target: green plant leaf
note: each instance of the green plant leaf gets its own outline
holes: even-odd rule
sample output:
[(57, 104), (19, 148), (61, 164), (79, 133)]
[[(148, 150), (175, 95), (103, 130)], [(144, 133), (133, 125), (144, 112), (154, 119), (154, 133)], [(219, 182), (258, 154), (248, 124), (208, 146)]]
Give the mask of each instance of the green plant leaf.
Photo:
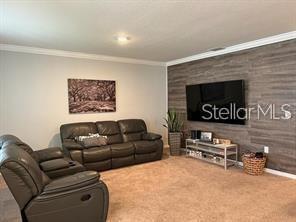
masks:
[(162, 125), (167, 128), (168, 128), (168, 131), (171, 132), (180, 132), (182, 128), (183, 124), (183, 122), (181, 120), (180, 116), (176, 111), (175, 109), (169, 109), (167, 113), (167, 120), (165, 117), (164, 120), (165, 120), (167, 125)]

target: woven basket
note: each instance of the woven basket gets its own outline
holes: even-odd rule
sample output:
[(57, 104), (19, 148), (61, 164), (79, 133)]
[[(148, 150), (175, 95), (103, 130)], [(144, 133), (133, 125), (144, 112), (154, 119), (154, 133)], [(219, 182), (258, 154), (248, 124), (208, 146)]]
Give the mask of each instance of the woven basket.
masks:
[(262, 157), (264, 158), (246, 157), (244, 154), (242, 157), (244, 171), (248, 174), (253, 175), (262, 175), (263, 173), (266, 161), (266, 156)]
[(181, 153), (181, 133), (177, 132), (179, 133), (169, 133), (169, 140), (170, 154), (174, 156), (182, 154)]

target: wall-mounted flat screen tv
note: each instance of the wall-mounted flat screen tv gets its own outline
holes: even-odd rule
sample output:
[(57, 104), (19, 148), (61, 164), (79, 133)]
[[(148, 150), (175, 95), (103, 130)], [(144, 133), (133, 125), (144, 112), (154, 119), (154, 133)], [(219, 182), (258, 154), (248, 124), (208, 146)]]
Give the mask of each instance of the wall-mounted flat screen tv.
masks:
[(188, 121), (198, 121), (215, 122), (233, 124), (239, 124), (244, 125), (246, 118), (245, 103), (245, 99), (244, 80), (235, 80), (233, 81), (217, 82), (211, 83), (192, 85), (187, 85), (186, 88), (187, 116)]

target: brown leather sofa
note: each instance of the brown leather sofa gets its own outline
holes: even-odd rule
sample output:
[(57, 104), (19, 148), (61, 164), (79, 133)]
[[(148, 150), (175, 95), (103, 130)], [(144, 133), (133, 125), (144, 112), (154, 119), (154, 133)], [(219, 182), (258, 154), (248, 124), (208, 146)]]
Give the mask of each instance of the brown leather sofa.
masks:
[(0, 148), (9, 145), (13, 144), (24, 150), (38, 163), (40, 168), (52, 179), (84, 171), (86, 170), (84, 166), (79, 163), (79, 162), (71, 160), (69, 157), (65, 156), (61, 148), (55, 147), (48, 148), (34, 151), (30, 146), (22, 141), (17, 137), (13, 135), (4, 135), (0, 137)]
[(1, 144), (0, 157), (0, 171), (19, 206), (22, 216), (23, 222), (96, 222), (106, 221), (109, 199), (108, 190), (105, 184), (99, 178), (99, 174), (95, 171), (84, 171), (54, 179), (50, 179), (40, 168), (38, 162), (25, 150), (20, 145), (14, 144)]
[[(60, 127), (60, 133), (63, 147), (67, 153), (68, 151), (72, 159), (79, 162), (84, 165), (87, 169), (100, 171), (141, 163), (162, 159), (163, 147), (163, 142), (160, 135), (152, 133), (148, 133), (146, 125), (144, 121), (140, 119), (124, 119), (126, 120), (112, 121), (84, 122), (65, 124)], [(89, 133), (98, 133), (103, 136), (107, 136), (107, 145), (103, 146), (86, 148), (75, 141), (75, 137), (89, 135)]]

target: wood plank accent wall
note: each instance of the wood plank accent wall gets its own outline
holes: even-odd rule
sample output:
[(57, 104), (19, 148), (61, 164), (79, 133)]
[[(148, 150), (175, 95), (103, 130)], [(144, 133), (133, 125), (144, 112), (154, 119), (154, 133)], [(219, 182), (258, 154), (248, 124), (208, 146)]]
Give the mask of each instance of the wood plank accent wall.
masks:
[[(168, 67), (168, 108), (174, 108), (181, 113), (185, 121), (185, 131), (189, 132), (192, 129), (212, 131), (217, 138), (228, 138), (240, 145), (240, 154), (247, 150), (256, 151), (263, 151), (263, 145), (269, 145), (268, 168), (296, 174), (296, 111), (296, 39), (238, 52), (171, 66)], [(253, 106), (259, 103), (261, 106), (272, 103), (276, 105), (278, 111), (278, 105), (287, 104), (293, 105), (289, 110), (293, 112), (291, 120), (271, 120), (267, 117), (257, 120), (256, 113), (251, 115), (251, 119), (247, 121), (246, 125), (234, 125), (218, 123), (196, 122), (186, 120), (186, 96), (185, 85), (234, 80), (239, 79), (245, 80), (246, 94), (246, 106)]]

